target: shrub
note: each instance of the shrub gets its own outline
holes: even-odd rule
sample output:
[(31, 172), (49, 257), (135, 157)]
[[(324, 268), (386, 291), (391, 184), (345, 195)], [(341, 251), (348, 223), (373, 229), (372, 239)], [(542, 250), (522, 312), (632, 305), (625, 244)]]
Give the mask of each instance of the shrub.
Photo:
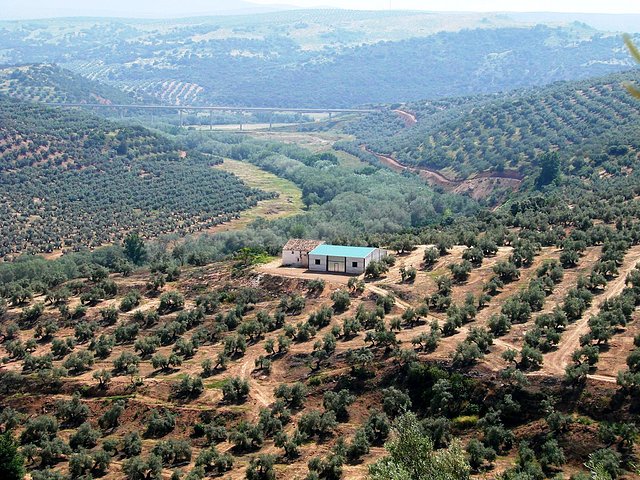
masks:
[(232, 455), (218, 452), (216, 448), (212, 446), (207, 449), (202, 450), (198, 456), (195, 463), (197, 467), (202, 467), (207, 474), (216, 475), (220, 475), (225, 472), (230, 470), (232, 468), (234, 461)]
[(369, 263), (366, 268), (365, 273), (365, 277), (370, 278), (376, 279), (381, 277), (388, 272), (389, 268), (386, 262), (382, 261), (376, 261), (374, 260)]
[(155, 438), (164, 436), (173, 430), (175, 426), (176, 415), (167, 410), (160, 411), (152, 409), (147, 419), (147, 424), (146, 435)]
[(346, 311), (349, 307), (351, 302), (348, 292), (341, 290), (335, 290), (331, 295), (331, 299), (334, 303), (333, 304), (333, 309), (337, 312), (342, 312)]
[(184, 296), (180, 293), (176, 291), (172, 291), (163, 294), (160, 298), (160, 302), (158, 308), (158, 312), (163, 314), (168, 313), (182, 309), (184, 306)]
[(223, 397), (226, 402), (233, 403), (243, 403), (247, 399), (249, 392), (249, 385), (248, 381), (239, 377), (235, 377), (228, 380), (223, 386)]
[(324, 279), (322, 279), (318, 278), (319, 279), (310, 280), (307, 284), (307, 288), (310, 294), (318, 295), (321, 294), (324, 290), (326, 283)]

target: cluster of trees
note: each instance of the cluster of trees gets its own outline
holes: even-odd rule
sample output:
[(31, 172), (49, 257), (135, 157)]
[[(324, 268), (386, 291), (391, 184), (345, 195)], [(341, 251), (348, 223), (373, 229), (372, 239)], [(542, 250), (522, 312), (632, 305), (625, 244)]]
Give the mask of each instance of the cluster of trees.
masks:
[(128, 231), (139, 229), (147, 237), (171, 233), (193, 233), (236, 217), (238, 213), (273, 195), (249, 188), (232, 175), (209, 167), (221, 161), (216, 157), (187, 150), (164, 137), (139, 127), (123, 127), (80, 112), (66, 112), (3, 99), (0, 103), (0, 110), (4, 120), (1, 131), (4, 139), (0, 147), (1, 173), (6, 195), (0, 207), (0, 229), (3, 239), (0, 245), (0, 256), (19, 253), (50, 252), (57, 249), (72, 250), (95, 247), (116, 241)]
[[(617, 74), (598, 79), (559, 84), (535, 90), (497, 96), (475, 96), (411, 104), (406, 107), (418, 116), (419, 123), (409, 130), (403, 129), (391, 119), (393, 112), (373, 114), (351, 127), (349, 131), (357, 135), (360, 142), (377, 152), (395, 156), (400, 162), (410, 165), (424, 165), (431, 168), (454, 170), (460, 178), (466, 178), (478, 172), (490, 170), (500, 173), (506, 169), (517, 170), (532, 176), (540, 175), (535, 185), (539, 188), (554, 181), (560, 172), (560, 160), (576, 155), (580, 161), (584, 151), (608, 142), (622, 131), (631, 133), (640, 120), (634, 100), (622, 86), (633, 78), (631, 74)], [(538, 155), (559, 148), (563, 158), (556, 158), (555, 165), (545, 163), (550, 157)], [(574, 172), (568, 165), (563, 165), (565, 171)]]
[(132, 104), (142, 99), (119, 89), (100, 82), (92, 81), (59, 66), (50, 64), (34, 64), (17, 67), (7, 67), (0, 69), (0, 79), (4, 85), (0, 88), (0, 92), (13, 98), (25, 101), (47, 103), (97, 103), (99, 99), (115, 104)]
[[(590, 41), (576, 42), (576, 34), (571, 27), (488, 28), (467, 29), (398, 41), (370, 42), (371, 38), (385, 38), (378, 33), (360, 29), (371, 18), (355, 17), (337, 27), (335, 16), (309, 22), (309, 18), (290, 19), (285, 25), (257, 27), (252, 20), (222, 27), (219, 22), (201, 25), (172, 24), (169, 32), (132, 21), (122, 21), (115, 25), (99, 22), (74, 26), (82, 35), (82, 40), (63, 48), (57, 43), (39, 39), (51, 34), (46, 24), (24, 33), (21, 29), (4, 29), (2, 39), (8, 46), (5, 62), (60, 62), (85, 76), (107, 82), (127, 90), (134, 90), (173, 104), (203, 103), (260, 106), (352, 107), (356, 105), (468, 94), (498, 92), (622, 70), (626, 59), (616, 38), (595, 33), (589, 36)], [(224, 28), (225, 37), (206, 38), (206, 34)], [(318, 27), (334, 24), (331, 32), (317, 33)], [(179, 48), (188, 48), (188, 55), (175, 55)], [(495, 52), (508, 50), (508, 54), (496, 56)], [(306, 46), (300, 38), (312, 38)], [(377, 82), (367, 81), (375, 75)]]

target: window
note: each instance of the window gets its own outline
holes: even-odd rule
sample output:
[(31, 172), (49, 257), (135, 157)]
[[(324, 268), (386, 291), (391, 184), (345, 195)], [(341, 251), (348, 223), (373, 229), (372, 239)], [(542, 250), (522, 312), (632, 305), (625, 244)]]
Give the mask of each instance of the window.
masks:
[(321, 264), (321, 260), (319, 259), (315, 259), (315, 265), (319, 265)]
[(354, 262), (352, 262), (352, 266), (353, 268), (357, 268), (358, 266), (358, 262), (356, 261)]

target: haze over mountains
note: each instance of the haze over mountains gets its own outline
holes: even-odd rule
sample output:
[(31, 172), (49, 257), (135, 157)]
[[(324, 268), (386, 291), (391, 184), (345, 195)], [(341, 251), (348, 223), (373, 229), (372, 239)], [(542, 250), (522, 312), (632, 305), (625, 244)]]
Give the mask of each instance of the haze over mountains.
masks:
[(89, 2), (81, 0), (60, 0), (50, 1), (45, 4), (39, 0), (28, 0), (21, 2), (7, 2), (0, 12), (0, 20), (70, 17), (111, 17), (134, 18), (176, 18), (207, 15), (233, 15), (263, 13), (296, 8), (291, 6), (281, 5), (261, 5), (241, 0), (188, 0), (177, 2), (169, 0), (137, 0), (133, 2), (122, 0), (116, 0), (108, 2)]

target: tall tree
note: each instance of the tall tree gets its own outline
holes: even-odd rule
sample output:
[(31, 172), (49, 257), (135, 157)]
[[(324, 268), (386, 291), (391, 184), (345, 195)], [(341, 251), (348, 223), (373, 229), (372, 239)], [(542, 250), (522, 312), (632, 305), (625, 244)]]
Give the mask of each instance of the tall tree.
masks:
[(0, 478), (4, 480), (23, 480), (25, 473), (24, 460), (21, 454), (19, 453), (17, 445), (13, 438), (11, 432), (6, 432), (0, 435)]
[(538, 161), (541, 168), (541, 171), (536, 181), (536, 186), (541, 187), (550, 184), (559, 176), (560, 170), (560, 160), (558, 152), (549, 152), (539, 157)]
[(450, 447), (436, 451), (430, 437), (425, 435), (415, 414), (407, 413), (398, 419), (394, 427), (394, 436), (385, 446), (389, 454), (369, 467), (369, 479), (374, 480), (466, 480), (470, 478), (470, 469), (463, 450), (457, 442), (453, 442)]
[(132, 262), (137, 265), (141, 265), (146, 260), (147, 254), (146, 248), (144, 242), (138, 233), (130, 233), (125, 239), (123, 243), (124, 252), (128, 259)]

